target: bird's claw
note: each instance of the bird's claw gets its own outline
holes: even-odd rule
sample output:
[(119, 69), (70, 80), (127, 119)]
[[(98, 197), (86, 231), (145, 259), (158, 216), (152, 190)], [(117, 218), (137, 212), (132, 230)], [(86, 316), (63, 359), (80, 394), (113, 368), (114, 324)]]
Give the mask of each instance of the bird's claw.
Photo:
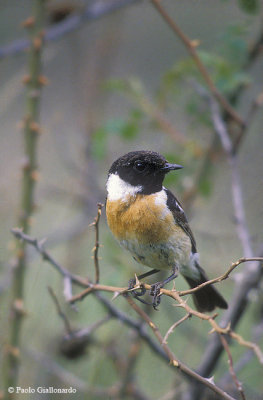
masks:
[(159, 310), (157, 308), (161, 301), (161, 297), (160, 290), (162, 286), (163, 285), (159, 282), (160, 283), (153, 284), (151, 287), (150, 291), (150, 295), (153, 296), (152, 305), (155, 310)]
[(146, 290), (143, 284), (140, 284), (140, 287), (138, 289), (134, 290), (132, 290), (136, 284), (136, 279), (132, 278), (134, 279), (130, 279), (128, 283), (128, 288), (131, 292), (132, 295), (137, 298), (143, 296), (146, 292)]

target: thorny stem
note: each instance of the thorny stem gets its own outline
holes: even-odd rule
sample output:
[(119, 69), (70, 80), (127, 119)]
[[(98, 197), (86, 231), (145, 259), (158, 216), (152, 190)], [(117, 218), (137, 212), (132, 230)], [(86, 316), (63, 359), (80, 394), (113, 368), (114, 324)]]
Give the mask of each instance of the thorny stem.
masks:
[[(86, 288), (83, 291), (67, 299), (69, 303), (73, 304), (78, 301), (82, 300), (91, 293), (103, 291), (115, 293), (115, 297), (119, 295), (124, 295), (131, 290), (124, 287), (119, 287), (100, 284), (93, 284), (82, 278), (71, 274), (53, 259), (49, 253), (40, 245), (38, 241), (25, 234), (20, 229), (13, 229), (12, 232), (16, 237), (34, 246), (38, 252), (42, 255), (43, 259), (47, 261), (57, 269), (59, 273), (71, 280), (79, 286)], [(246, 341), (239, 335), (232, 331), (229, 325), (225, 328), (222, 328), (216, 323), (215, 318), (217, 314), (211, 316), (200, 312), (191, 308), (181, 297), (182, 293), (175, 290), (168, 290), (163, 288), (159, 292), (163, 295), (169, 296), (178, 302), (180, 307), (184, 308), (187, 313), (210, 323), (212, 330), (217, 332), (219, 334), (223, 334), (228, 335), (235, 340), (241, 345), (252, 349), (258, 358), (260, 363), (263, 364), (263, 354), (260, 349), (255, 343)], [(224, 275), (229, 275), (232, 270), (234, 269), (233, 266), (237, 266), (243, 262), (252, 260), (242, 258), (231, 265), (231, 266)], [(253, 258), (252, 261), (261, 261), (262, 257)], [(151, 289), (151, 285), (144, 284), (144, 286), (147, 290)], [(138, 286), (136, 285), (133, 289), (138, 289), (141, 284), (138, 280)], [(210, 280), (209, 284), (213, 283), (216, 280)], [(220, 280), (221, 276), (216, 279)]]
[[(100, 298), (98, 291), (105, 291), (114, 292), (118, 294), (123, 294), (127, 293), (127, 288), (121, 288), (98, 284), (92, 284), (76, 276), (72, 275), (52, 258), (47, 251), (43, 249), (43, 248), (36, 239), (33, 239), (18, 229), (14, 229), (13, 232), (16, 237), (34, 246), (38, 252), (42, 255), (44, 259), (54, 266), (59, 273), (65, 278), (72, 279), (73, 282), (80, 286), (88, 287), (82, 293), (68, 300), (70, 303), (84, 298), (87, 294), (95, 291), (96, 297)], [(172, 366), (178, 368), (186, 377), (191, 378), (196, 382), (202, 383), (226, 399), (231, 399), (233, 398), (220, 389), (210, 380), (201, 376), (176, 359), (164, 340), (155, 324), (153, 324), (148, 315), (136, 305), (130, 297), (126, 295), (131, 306), (138, 312), (153, 330), (161, 346), (162, 347), (158, 350), (148, 336), (146, 342), (160, 354), (160, 350), (164, 350), (164, 356), (165, 356), (172, 361)], [(215, 331), (219, 334), (228, 335), (242, 345), (252, 349), (262, 363), (263, 363), (263, 356), (258, 346), (254, 343), (245, 341), (242, 337), (231, 330), (229, 325), (227, 328), (222, 328), (216, 323), (214, 319), (216, 315), (210, 316), (199, 312), (189, 307), (185, 301), (180, 297), (179, 293), (174, 290), (169, 290), (161, 289), (161, 293), (176, 299), (180, 306), (184, 308), (188, 315), (192, 315), (205, 320), (210, 323), (212, 327), (212, 331)], [(129, 321), (129, 325), (136, 329), (142, 338), (146, 339), (145, 333), (135, 325)], [(144, 286), (149, 289), (149, 284)], [(113, 315), (118, 318), (118, 313)]]
[[(45, 0), (35, 0), (33, 3), (33, 16), (29, 18), (25, 21), (24, 25), (29, 31), (31, 41), (29, 55), (29, 75), (23, 80), (27, 84), (26, 103), (26, 114), (23, 122), (24, 140), (24, 151), (25, 151), (23, 169), (21, 201), (21, 214), (19, 220), (19, 225), (26, 234), (30, 230), (30, 219), (34, 209), (34, 191), (36, 182), (38, 177), (37, 172), (37, 142), (40, 131), (39, 122), (39, 114), (40, 92), (41, 87), (44, 83), (44, 79), (41, 75), (41, 57), (43, 45), (43, 27), (44, 9)], [(5, 366), (6, 386), (10, 386), (15, 387), (18, 379), (20, 338), (22, 321), (25, 313), (23, 304), (25, 272), (26, 266), (25, 242), (22, 241), (17, 244), (16, 253), (16, 263), (14, 271), (13, 284), (13, 290), (11, 302), (10, 341), (6, 350), (6, 362)], [(12, 396), (7, 394), (8, 399)]]

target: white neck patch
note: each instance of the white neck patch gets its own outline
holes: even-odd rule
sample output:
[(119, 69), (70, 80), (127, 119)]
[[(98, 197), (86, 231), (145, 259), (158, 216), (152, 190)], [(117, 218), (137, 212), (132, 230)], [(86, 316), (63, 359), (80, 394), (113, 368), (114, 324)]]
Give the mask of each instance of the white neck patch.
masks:
[(110, 174), (106, 185), (108, 194), (108, 198), (110, 201), (114, 201), (119, 200), (126, 201), (128, 200), (130, 196), (134, 196), (143, 189), (141, 185), (135, 186), (132, 185), (128, 183), (123, 180), (116, 174)]

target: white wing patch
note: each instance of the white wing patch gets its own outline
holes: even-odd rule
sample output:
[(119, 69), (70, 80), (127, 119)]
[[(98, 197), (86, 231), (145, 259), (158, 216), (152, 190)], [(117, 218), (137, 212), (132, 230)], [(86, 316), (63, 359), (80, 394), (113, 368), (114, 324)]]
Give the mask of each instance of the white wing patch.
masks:
[(120, 178), (118, 174), (110, 174), (106, 184), (108, 195), (108, 199), (111, 201), (121, 200), (125, 202), (129, 200), (130, 196), (134, 196), (143, 189), (141, 185), (135, 186), (132, 185), (126, 182)]

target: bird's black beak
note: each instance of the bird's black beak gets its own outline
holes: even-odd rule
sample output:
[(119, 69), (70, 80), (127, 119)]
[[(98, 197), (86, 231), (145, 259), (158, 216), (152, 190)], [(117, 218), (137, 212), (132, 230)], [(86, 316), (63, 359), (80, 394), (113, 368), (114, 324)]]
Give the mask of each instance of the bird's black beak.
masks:
[(167, 173), (173, 170), (182, 169), (183, 167), (183, 166), (176, 164), (174, 164), (166, 162), (163, 168), (161, 168), (161, 171), (165, 172), (166, 173)]

